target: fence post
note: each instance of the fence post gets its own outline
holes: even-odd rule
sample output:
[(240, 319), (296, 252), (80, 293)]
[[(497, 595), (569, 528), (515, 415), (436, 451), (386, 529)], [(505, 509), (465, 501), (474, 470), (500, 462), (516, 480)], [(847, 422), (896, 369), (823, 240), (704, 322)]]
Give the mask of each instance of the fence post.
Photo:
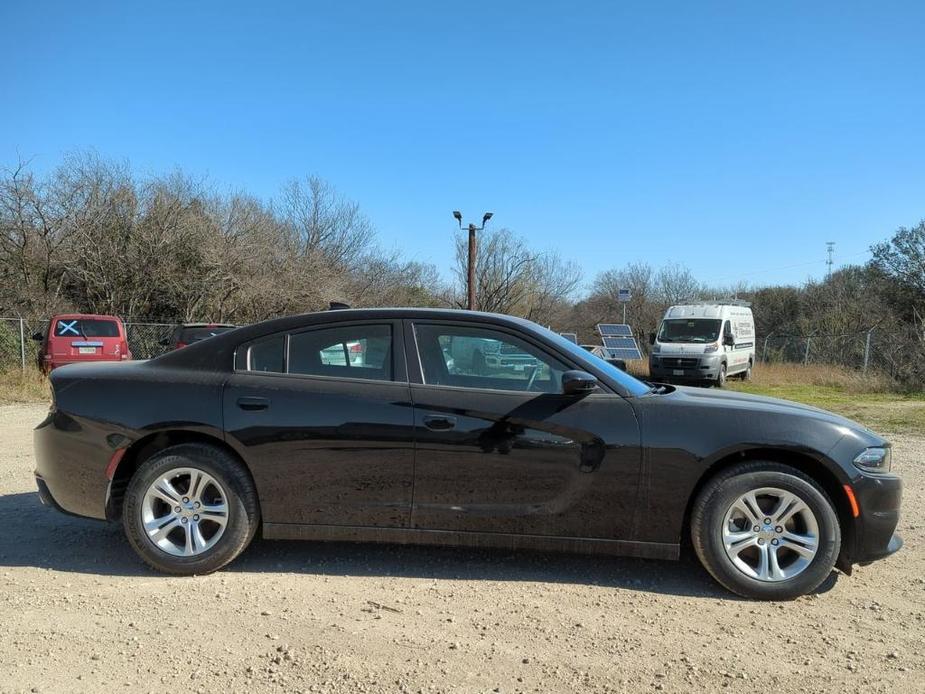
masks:
[(804, 365), (807, 365), (810, 352), (811, 337), (807, 337), (805, 350), (804, 357)]
[(23, 373), (25, 373), (26, 367), (25, 333), (24, 326), (24, 320), (21, 316), (19, 319), (20, 345), (21, 359), (21, 365)]
[(864, 355), (863, 368), (863, 372), (866, 373), (868, 369), (870, 349), (871, 339), (871, 335), (873, 331), (873, 327), (867, 331), (865, 343)]
[(762, 354), (762, 361), (767, 364), (767, 349), (768, 341), (770, 337), (773, 333), (769, 333), (766, 337), (764, 341), (763, 349)]

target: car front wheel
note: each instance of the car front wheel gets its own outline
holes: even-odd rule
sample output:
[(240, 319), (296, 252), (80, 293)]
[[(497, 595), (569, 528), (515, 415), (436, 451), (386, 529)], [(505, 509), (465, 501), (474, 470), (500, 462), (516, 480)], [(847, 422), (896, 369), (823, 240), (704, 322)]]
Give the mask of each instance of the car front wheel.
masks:
[(205, 444), (182, 444), (165, 449), (144, 462), (133, 476), (127, 489), (123, 511), (124, 530), (131, 545), (146, 563), (162, 572), (179, 575), (200, 575), (216, 571), (236, 558), (252, 539), (259, 524), (259, 511), (256, 494), (249, 475), (240, 463), (225, 451)]
[(746, 598), (772, 600), (788, 600), (813, 591), (830, 575), (840, 549), (841, 538), (839, 522), (831, 500), (814, 480), (794, 468), (773, 462), (750, 462), (735, 466), (719, 474), (707, 483), (696, 499), (691, 516), (691, 530), (693, 545), (702, 564), (715, 579), (729, 590)]

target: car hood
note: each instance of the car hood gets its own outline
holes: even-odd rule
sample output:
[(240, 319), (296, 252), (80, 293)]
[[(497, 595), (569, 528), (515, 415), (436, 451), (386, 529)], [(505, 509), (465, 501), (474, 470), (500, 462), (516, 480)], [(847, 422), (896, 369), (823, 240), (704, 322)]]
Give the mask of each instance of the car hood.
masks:
[(731, 409), (752, 411), (758, 414), (789, 414), (805, 417), (809, 417), (861, 433), (872, 440), (871, 446), (884, 441), (873, 432), (861, 424), (842, 416), (817, 407), (782, 399), (724, 390), (679, 386), (675, 389), (675, 397), (681, 398), (707, 406), (727, 407)]

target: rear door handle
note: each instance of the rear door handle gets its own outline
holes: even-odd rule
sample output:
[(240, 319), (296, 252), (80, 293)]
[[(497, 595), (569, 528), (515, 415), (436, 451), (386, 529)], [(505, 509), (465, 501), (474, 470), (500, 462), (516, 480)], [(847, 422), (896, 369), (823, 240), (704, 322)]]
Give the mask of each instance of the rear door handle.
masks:
[(455, 428), (456, 424), (456, 417), (429, 415), (423, 417), (423, 422), (426, 428), (435, 431), (449, 430)]
[(241, 397), (237, 399), (237, 404), (240, 409), (247, 411), (267, 410), (271, 402), (268, 398), (260, 397)]

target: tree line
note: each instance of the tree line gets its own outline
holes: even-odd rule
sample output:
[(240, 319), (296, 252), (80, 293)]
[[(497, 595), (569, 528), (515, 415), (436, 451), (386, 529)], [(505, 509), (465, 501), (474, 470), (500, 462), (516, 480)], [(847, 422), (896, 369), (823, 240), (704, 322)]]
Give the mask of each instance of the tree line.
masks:
[[(223, 193), (181, 170), (158, 176), (140, 176), (126, 163), (105, 159), (92, 152), (75, 152), (47, 174), (36, 175), (28, 162), (18, 162), (0, 174), (0, 315), (39, 317), (66, 310), (117, 314), (137, 320), (205, 320), (246, 323), (276, 316), (323, 309), (333, 300), (357, 306), (465, 306), (466, 235), (457, 235), (455, 262), (447, 275), (431, 264), (405, 260), (399, 251), (384, 249), (362, 207), (316, 175), (290, 181), (269, 201), (243, 192)], [(845, 267), (824, 279), (799, 286), (705, 287), (681, 264), (660, 267), (630, 262), (585, 279), (578, 264), (551, 250), (541, 250), (509, 228), (481, 231), (476, 278), (478, 309), (522, 316), (558, 330), (577, 332), (583, 342), (597, 342), (594, 325), (623, 318), (617, 290), (630, 289), (626, 318), (641, 338), (656, 328), (666, 306), (691, 300), (736, 298), (752, 301), (758, 336), (852, 335), (874, 328), (895, 336), (895, 378), (914, 385), (925, 378), (925, 221), (873, 246), (870, 263)]]

